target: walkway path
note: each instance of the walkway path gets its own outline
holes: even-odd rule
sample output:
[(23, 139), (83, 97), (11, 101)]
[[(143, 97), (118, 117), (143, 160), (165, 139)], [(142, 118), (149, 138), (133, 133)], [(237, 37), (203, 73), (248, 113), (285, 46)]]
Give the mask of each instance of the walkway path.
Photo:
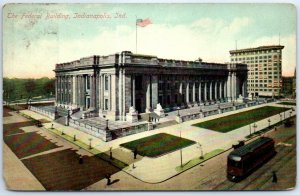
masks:
[[(182, 137), (193, 140), (200, 143), (205, 153), (218, 149), (222, 149), (225, 150), (229, 148), (240, 140), (244, 140), (245, 136), (249, 135), (249, 126), (242, 127), (227, 133), (222, 133), (192, 126), (190, 125), (200, 122), (217, 118), (228, 115), (269, 105), (282, 106), (274, 103), (270, 103), (268, 104), (260, 105), (239, 110), (211, 116), (163, 128), (124, 137), (108, 142), (104, 142), (97, 138), (70, 127), (55, 123), (54, 123), (54, 128), (72, 137), (75, 135), (78, 140), (80, 140), (88, 145), (91, 143), (93, 147), (103, 152), (108, 152), (111, 146), (117, 153), (112, 152), (114, 157), (130, 164), (134, 163), (135, 167), (134, 169), (132, 165), (124, 169), (124, 171), (145, 182), (154, 183), (161, 182), (177, 174), (176, 167), (180, 166), (180, 150), (162, 156), (157, 158), (140, 157), (133, 162), (133, 154), (128, 150), (124, 148), (120, 149), (119, 145), (124, 143), (144, 137), (163, 132), (178, 136), (181, 132)], [(183, 159), (183, 164), (191, 160), (192, 159), (199, 158), (201, 152), (198, 144), (193, 145), (182, 149)], [(264, 128), (268, 126), (267, 118), (266, 119), (256, 122), (257, 126), (256, 131)], [(271, 124), (277, 123), (280, 119), (279, 115), (271, 116)], [(37, 114), (27, 110), (26, 111), (21, 111), (35, 118), (38, 114)], [(47, 129), (51, 127), (51, 122), (44, 125)], [(290, 115), (288, 110), (286, 113), (286, 117)], [(294, 115), (295, 111), (291, 114)]]

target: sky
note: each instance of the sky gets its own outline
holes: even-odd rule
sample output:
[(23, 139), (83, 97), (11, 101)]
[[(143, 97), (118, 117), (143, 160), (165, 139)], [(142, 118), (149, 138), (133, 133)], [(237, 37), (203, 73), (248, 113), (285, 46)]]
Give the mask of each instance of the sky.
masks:
[[(163, 58), (194, 61), (200, 57), (204, 62), (212, 62), (225, 63), (230, 61), (229, 50), (238, 49), (268, 45), (284, 45), (282, 60), (282, 70), (283, 76), (293, 76), (296, 65), (296, 8), (291, 4), (9, 4), (4, 7), (3, 14), (3, 77), (29, 78), (54, 77), (55, 64), (68, 62), (92, 55), (108, 55), (126, 50), (136, 53), (136, 18), (141, 19), (149, 18), (152, 22), (149, 26), (137, 28), (137, 53), (157, 56)], [(86, 18), (87, 15), (97, 15), (99, 18)], [(81, 18), (75, 17), (80, 14)]]

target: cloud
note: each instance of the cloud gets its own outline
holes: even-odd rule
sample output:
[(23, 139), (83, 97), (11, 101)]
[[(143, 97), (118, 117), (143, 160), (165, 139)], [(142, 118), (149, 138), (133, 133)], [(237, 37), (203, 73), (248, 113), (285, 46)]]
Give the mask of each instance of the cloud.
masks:
[[(174, 26), (163, 24), (152, 24), (144, 28), (138, 28), (138, 53), (144, 54), (155, 55), (161, 58), (169, 58), (187, 60), (195, 60), (201, 57), (204, 61), (224, 63), (229, 61), (229, 50), (235, 49), (235, 41), (236, 37), (239, 33), (243, 33), (246, 28), (255, 22), (248, 18), (235, 18), (231, 21), (227, 21), (220, 19), (205, 18), (193, 22), (189, 24), (174, 25)], [(135, 52), (135, 39), (136, 35), (135, 26), (121, 25), (112, 28), (99, 28), (99, 32), (95, 32), (95, 36), (92, 37), (83, 35), (75, 39), (67, 40), (63, 38), (58, 28), (57, 34), (51, 34), (51, 40), (45, 37), (30, 41), (30, 47), (10, 47), (4, 54), (4, 76), (27, 77), (55, 76), (53, 71), (56, 63), (68, 62), (92, 55), (106, 55), (111, 54), (125, 50)], [(286, 45), (283, 51), (283, 74), (288, 74), (293, 71), (296, 64), (296, 44), (295, 35), (291, 34), (281, 38), (282, 45)], [(272, 37), (265, 36), (254, 39), (250, 37), (242, 37), (238, 47), (255, 47), (263, 45), (273, 45), (278, 43), (276, 36)]]
[[(294, 34), (289, 34), (291, 35), (281, 37), (280, 40), (280, 45), (281, 45), (285, 46), (282, 52), (282, 74), (285, 76), (293, 76), (295, 70), (296, 64), (296, 35)], [(279, 36), (273, 36), (267, 37), (269, 36), (265, 36), (258, 39), (252, 43), (249, 43), (250, 47), (256, 47), (262, 45), (278, 45), (279, 43)]]

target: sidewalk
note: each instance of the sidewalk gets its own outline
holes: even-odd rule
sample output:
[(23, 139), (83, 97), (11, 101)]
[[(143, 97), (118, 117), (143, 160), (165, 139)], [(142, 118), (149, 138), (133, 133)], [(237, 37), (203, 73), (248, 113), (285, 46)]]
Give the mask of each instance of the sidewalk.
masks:
[[(3, 144), (3, 176), (7, 190), (20, 190), (24, 191), (29, 190), (45, 190), (45, 189), (42, 185), (24, 165), (16, 156), (4, 142)], [(11, 174), (13, 173), (19, 173), (17, 174)]]
[[(120, 144), (155, 134), (162, 133), (162, 132), (171, 134), (177, 136), (181, 133), (182, 137), (192, 140), (201, 144), (203, 149), (203, 154), (208, 153), (217, 149), (225, 150), (231, 148), (232, 144), (236, 144), (240, 140), (245, 140), (245, 137), (250, 134), (249, 126), (245, 126), (227, 133), (222, 133), (192, 126), (191, 125), (196, 123), (217, 118), (268, 105), (272, 105), (280, 107), (286, 107), (275, 103), (269, 103), (239, 110), (211, 116), (204, 118), (190, 121), (176, 125), (166, 127), (159, 129), (144, 132), (120, 138), (109, 142), (105, 142), (97, 138), (75, 129), (68, 126), (66, 126), (53, 122), (54, 128), (72, 137), (76, 134), (76, 138), (87, 145), (89, 145), (91, 140), (92, 147), (102, 152), (108, 152), (111, 146), (113, 150), (113, 157), (131, 165), (123, 169), (123, 170), (133, 176), (145, 182), (152, 183), (158, 183), (168, 179), (179, 173), (176, 168), (180, 166), (180, 150), (155, 158), (142, 157), (140, 156), (134, 161), (132, 152), (124, 148), (120, 148)], [(201, 151), (198, 143), (182, 149), (183, 164), (189, 161), (200, 157)], [(267, 119), (271, 118), (271, 125), (280, 121), (279, 114), (257, 122), (256, 132), (269, 126)], [(31, 111), (25, 110), (27, 111), (21, 111), (36, 119), (47, 118)], [(43, 127), (50, 129), (52, 123), (46, 123)], [(290, 115), (288, 110), (286, 112), (286, 118)], [(296, 111), (292, 111), (292, 116), (296, 114)], [(134, 162), (135, 168), (133, 168), (132, 163)]]

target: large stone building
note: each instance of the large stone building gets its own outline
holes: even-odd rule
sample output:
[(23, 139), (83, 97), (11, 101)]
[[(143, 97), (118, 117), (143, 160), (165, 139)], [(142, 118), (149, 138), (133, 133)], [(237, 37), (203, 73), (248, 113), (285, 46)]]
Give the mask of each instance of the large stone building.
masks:
[(96, 115), (113, 120), (126, 120), (126, 115), (132, 108), (136, 109), (139, 113), (150, 112), (157, 107), (170, 108), (187, 106), (191, 107), (195, 105), (205, 104), (221, 101), (235, 101), (247, 96), (247, 68), (245, 64), (234, 63), (226, 64), (208, 63), (204, 62), (200, 59), (195, 61), (187, 61), (159, 58), (155, 56), (135, 54), (128, 51), (105, 56), (99, 56), (97, 55), (66, 63), (57, 64), (55, 69), (56, 77), (56, 101), (57, 105), (70, 109), (76, 109), (85, 110)]
[(269, 97), (280, 96), (282, 77), (282, 49), (285, 47), (280, 45), (273, 46), (263, 46), (255, 48), (251, 48), (235, 50), (230, 50), (231, 63), (243, 63), (248, 65), (248, 93), (253, 97), (260, 96)]

